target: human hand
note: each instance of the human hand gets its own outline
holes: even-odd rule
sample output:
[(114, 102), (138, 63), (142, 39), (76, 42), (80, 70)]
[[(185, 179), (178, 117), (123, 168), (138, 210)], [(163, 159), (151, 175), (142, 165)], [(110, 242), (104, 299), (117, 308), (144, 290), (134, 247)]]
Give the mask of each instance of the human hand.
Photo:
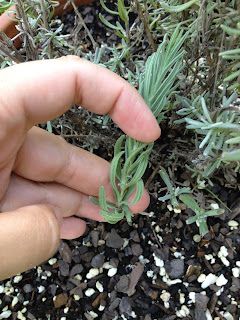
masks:
[[(102, 221), (98, 207), (89, 200), (89, 195), (96, 196), (101, 185), (107, 190), (108, 198), (113, 199), (109, 180), (109, 163), (102, 159), (86, 151), (69, 144), (60, 137), (34, 126), (61, 115), (74, 103), (79, 104), (98, 114), (108, 114), (119, 127), (127, 134), (140, 141), (150, 142), (158, 138), (160, 134), (160, 129), (155, 119), (136, 90), (125, 81), (106, 69), (92, 64), (76, 57), (65, 57), (59, 59), (24, 63), (4, 69), (0, 73), (0, 210), (0, 280), (28, 269), (46, 260), (54, 254), (58, 247), (60, 238), (71, 239), (81, 236), (85, 230), (85, 222), (80, 218), (86, 218)], [(146, 191), (141, 200), (130, 209), (135, 213), (143, 210), (149, 205), (149, 196)]]

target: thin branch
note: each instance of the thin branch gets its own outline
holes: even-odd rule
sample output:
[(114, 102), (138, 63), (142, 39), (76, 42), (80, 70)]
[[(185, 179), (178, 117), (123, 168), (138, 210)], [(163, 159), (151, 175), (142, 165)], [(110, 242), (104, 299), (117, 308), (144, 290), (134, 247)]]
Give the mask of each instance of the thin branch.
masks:
[(97, 44), (94, 39), (90, 31), (86, 25), (83, 18), (81, 14), (78, 10), (77, 6), (75, 5), (74, 0), (70, 0), (70, 2), (73, 7), (74, 11), (78, 18), (80, 22), (84, 28), (92, 44), (94, 49), (96, 49), (98, 45)]
[(155, 42), (150, 29), (149, 26), (146, 16), (147, 16), (147, 11), (146, 9), (144, 13), (139, 2), (139, 0), (134, 0), (134, 2), (136, 6), (137, 11), (140, 19), (143, 23), (146, 35), (149, 43), (151, 47), (154, 52), (157, 50), (157, 46)]

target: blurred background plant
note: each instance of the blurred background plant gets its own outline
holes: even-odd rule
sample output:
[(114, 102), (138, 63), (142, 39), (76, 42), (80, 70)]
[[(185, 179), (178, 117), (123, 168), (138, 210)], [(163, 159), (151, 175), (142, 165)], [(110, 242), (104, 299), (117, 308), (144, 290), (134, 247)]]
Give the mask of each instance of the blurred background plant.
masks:
[[(178, 87), (172, 86), (167, 106), (161, 115), (162, 139), (153, 146), (146, 173), (143, 178), (157, 204), (160, 210), (170, 205), (182, 214), (182, 205), (189, 208), (191, 212), (199, 213), (203, 222), (203, 227), (198, 223), (202, 235), (206, 233), (206, 224), (208, 205), (211, 201), (217, 202), (220, 208), (228, 212), (231, 208), (230, 196), (224, 198), (219, 190), (224, 189), (228, 195), (239, 194), (240, 168), (240, 102), (239, 98), (240, 88), (240, 2), (236, 0), (191, 0), (187, 1), (179, 0), (126, 0), (110, 1), (102, 0), (95, 2), (97, 17), (89, 22), (85, 13), (77, 8), (72, 0), (66, 3), (74, 8), (75, 16), (72, 29), (67, 28), (68, 17), (61, 19), (52, 15), (57, 2), (48, 0), (35, 1), (0, 1), (0, 12), (4, 11), (12, 2), (16, 4), (19, 35), (23, 45), (16, 50), (13, 40), (0, 33), (0, 64), (2, 68), (12, 64), (30, 60), (55, 58), (67, 54), (76, 54), (115, 72), (127, 80), (138, 89), (148, 58), (166, 38), (172, 35), (177, 26), (188, 36), (181, 46), (185, 53), (181, 71), (177, 75), (174, 84), (178, 83)], [(68, 114), (46, 125), (48, 130), (61, 135), (73, 143), (104, 156), (109, 160), (113, 157), (113, 144), (121, 134), (107, 116), (103, 117), (91, 114), (79, 106), (72, 108)], [(211, 216), (222, 213), (222, 210), (216, 210)], [(197, 222), (195, 216), (187, 222)], [(144, 92), (140, 89), (141, 94), (146, 98)], [(102, 189), (100, 196), (104, 197)]]

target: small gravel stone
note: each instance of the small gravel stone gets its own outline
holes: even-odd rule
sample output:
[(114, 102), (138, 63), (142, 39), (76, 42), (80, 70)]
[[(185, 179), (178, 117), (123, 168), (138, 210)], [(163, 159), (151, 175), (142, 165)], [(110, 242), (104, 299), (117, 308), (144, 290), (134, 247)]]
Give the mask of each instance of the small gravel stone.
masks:
[(74, 265), (70, 272), (70, 276), (75, 276), (76, 274), (80, 274), (83, 270), (83, 266), (81, 264), (78, 264)]
[(168, 274), (171, 279), (177, 279), (181, 277), (183, 275), (184, 271), (184, 261), (181, 259), (172, 259), (174, 260), (170, 261), (170, 265), (166, 264), (166, 270)]
[(130, 301), (131, 300), (127, 297), (123, 297), (120, 302), (119, 306), (119, 310), (121, 314), (129, 316), (131, 316), (132, 311), (132, 307)]
[(69, 264), (71, 263), (72, 259), (72, 251), (68, 244), (64, 241), (62, 241), (60, 246), (59, 248), (59, 252), (64, 262), (68, 263)]
[(122, 247), (124, 243), (124, 239), (119, 236), (115, 229), (111, 229), (111, 231), (108, 235), (106, 242), (106, 245), (111, 248), (118, 249), (122, 248)]
[(127, 293), (129, 288), (129, 277), (127, 275), (123, 275), (123, 277), (122, 275), (116, 285), (116, 290), (119, 292), (123, 293)]
[(23, 291), (26, 293), (28, 293), (32, 292), (33, 288), (31, 284), (25, 284), (23, 287)]
[(70, 271), (69, 270), (69, 265), (66, 261), (62, 260), (58, 261), (58, 262), (60, 274), (64, 277), (70, 276), (69, 275)]
[(99, 268), (103, 266), (105, 257), (104, 256), (103, 254), (98, 254), (92, 258), (91, 262), (91, 266), (95, 268)]

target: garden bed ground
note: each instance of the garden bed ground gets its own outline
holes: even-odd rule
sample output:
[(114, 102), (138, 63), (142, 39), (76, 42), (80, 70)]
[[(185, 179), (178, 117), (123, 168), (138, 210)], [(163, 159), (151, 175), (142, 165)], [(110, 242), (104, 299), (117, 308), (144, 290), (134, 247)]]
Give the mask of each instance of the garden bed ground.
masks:
[[(188, 152), (187, 144), (184, 152), (178, 156), (175, 152), (177, 144), (184, 144), (179, 137), (179, 132), (164, 122), (162, 136), (156, 143), (151, 160), (151, 167), (146, 174), (145, 181), (147, 181), (151, 197), (151, 204), (147, 211), (136, 216), (132, 226), (123, 221), (114, 226), (104, 223), (88, 222), (88, 229), (84, 237), (71, 241), (64, 241), (55, 257), (39, 267), (0, 283), (0, 319), (4, 319), (4, 313), (10, 319), (38, 319), (65, 320), (96, 319), (109, 320), (118, 319), (161, 320), (187, 319), (204, 320), (216, 319), (237, 320), (240, 316), (240, 236), (239, 232), (240, 212), (239, 190), (228, 187), (216, 182), (213, 189), (218, 198), (230, 207), (231, 212), (207, 220), (211, 230), (204, 238), (200, 238), (198, 228), (194, 225), (186, 225), (186, 219), (191, 215), (191, 211), (174, 212), (170, 206), (158, 200), (161, 181), (156, 169), (163, 153), (168, 157), (175, 153), (175, 163), (182, 163), (182, 170), (178, 167), (177, 177), (185, 176), (184, 162)], [(72, 144), (91, 150), (110, 161), (114, 143), (120, 132), (110, 123), (104, 127), (98, 117), (88, 120), (88, 114), (75, 107), (62, 117), (51, 124), (54, 132), (63, 136)], [(95, 5), (80, 9), (86, 23), (97, 43), (106, 42), (110, 44), (117, 41), (116, 35), (107, 32), (96, 16), (101, 9), (99, 5)], [(71, 34), (74, 22), (74, 14), (69, 14), (63, 18), (65, 26), (63, 31)], [(88, 40), (81, 40), (87, 53), (92, 45)], [(84, 39), (85, 33), (83, 29), (79, 34), (79, 39)], [(144, 51), (144, 44), (140, 50)]]

